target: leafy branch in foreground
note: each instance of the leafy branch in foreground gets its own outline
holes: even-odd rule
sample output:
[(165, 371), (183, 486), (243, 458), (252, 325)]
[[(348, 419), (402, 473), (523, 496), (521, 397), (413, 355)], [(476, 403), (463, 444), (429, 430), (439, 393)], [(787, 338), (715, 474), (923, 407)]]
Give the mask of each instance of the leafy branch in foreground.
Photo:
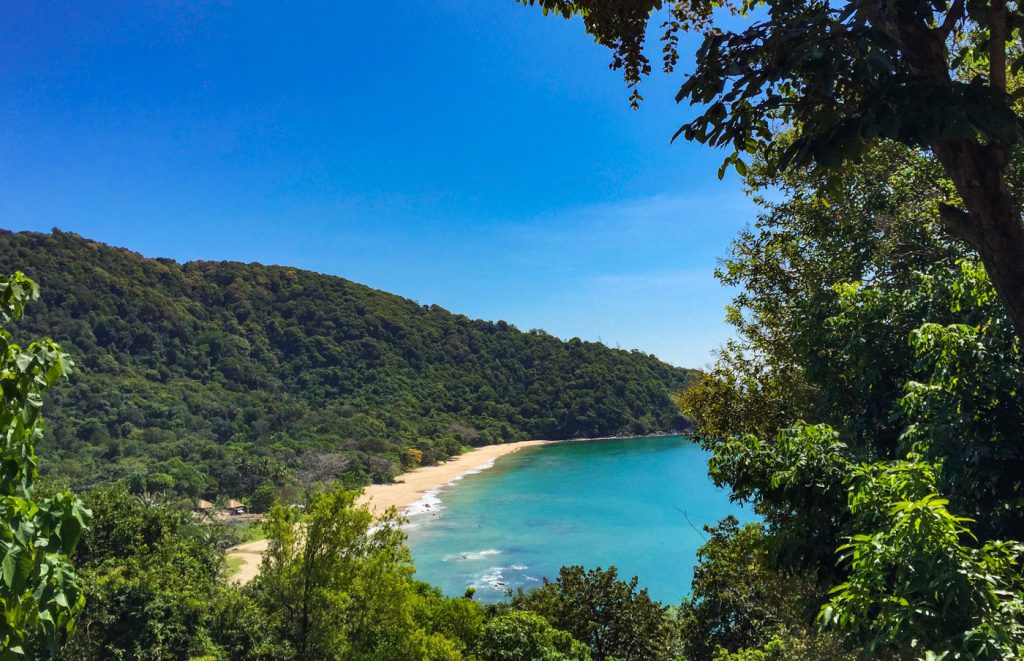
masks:
[[(0, 504), (0, 606), (4, 614), (0, 621), (0, 656), (11, 658), (42, 655), (44, 649), (55, 652), (66, 636), (74, 631), (76, 617), (84, 605), (84, 595), (68, 559), (89, 521), (90, 513), (79, 499), (66, 492), (38, 501), (34, 499), (33, 484), (37, 474), (35, 447), (45, 428), (41, 413), (43, 393), (71, 371), (72, 363), (57, 344), (49, 340), (34, 342), (24, 349), (14, 343), (8, 330), (0, 327)], [(38, 287), (20, 272), (8, 277), (0, 277), (0, 323), (6, 324), (21, 317), (27, 303), (38, 298)]]
[(954, 515), (947, 508), (949, 501), (937, 495), (937, 466), (912, 457), (907, 461), (859, 466), (851, 476), (850, 509), (859, 525), (872, 532), (852, 535), (838, 550), (841, 562), (849, 568), (849, 578), (831, 590), (832, 599), (821, 608), (822, 624), (863, 632), (869, 654), (885, 650), (912, 650), (914, 658), (954, 658), (993, 659), (1020, 658), (1024, 651), (1024, 586), (1020, 572), (1024, 544), (992, 540), (980, 546), (967, 526), (972, 520)]

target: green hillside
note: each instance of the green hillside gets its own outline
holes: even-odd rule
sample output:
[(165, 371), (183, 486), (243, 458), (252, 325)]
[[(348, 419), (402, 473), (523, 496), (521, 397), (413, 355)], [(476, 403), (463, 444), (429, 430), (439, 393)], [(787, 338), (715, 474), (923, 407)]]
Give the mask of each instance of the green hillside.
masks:
[(568, 438), (671, 430), (683, 425), (671, 396), (686, 387), (692, 372), (667, 365), (652, 356), (574, 339), (564, 342), (540, 331), (522, 332), (507, 323), (474, 320), (335, 277), (289, 268), (227, 262), (179, 262), (148, 258), (54, 230), (52, 234), (0, 232), (0, 273), (21, 270), (40, 284), (43, 296), (15, 328), (20, 338), (50, 335), (71, 353), (79, 367), (71, 383), (55, 389), (48, 411), (49, 430), (41, 451), (44, 471), (80, 485), (124, 476), (152, 490), (171, 490), (187, 496), (246, 495), (263, 485), (277, 488), (337, 479), (352, 483), (388, 480), (403, 468), (438, 461), (462, 447), (529, 438)]

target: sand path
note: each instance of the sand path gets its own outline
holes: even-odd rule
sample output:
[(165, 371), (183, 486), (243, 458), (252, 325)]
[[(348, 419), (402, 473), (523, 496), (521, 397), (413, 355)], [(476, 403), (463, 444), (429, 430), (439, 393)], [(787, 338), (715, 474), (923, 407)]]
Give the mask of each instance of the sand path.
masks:
[[(487, 466), (499, 457), (515, 452), (525, 447), (540, 445), (550, 441), (532, 440), (476, 448), (444, 463), (432, 466), (422, 467), (398, 476), (393, 484), (368, 485), (357, 501), (358, 505), (367, 505), (376, 516), (392, 506), (402, 512), (429, 492), (443, 487), (461, 475)], [(262, 556), (268, 545), (267, 540), (258, 540), (230, 548), (227, 552), (228, 558), (238, 558), (242, 560), (241, 568), (229, 578), (232, 582), (246, 584), (258, 575)]]
[(238, 571), (231, 576), (229, 581), (245, 585), (258, 575), (262, 557), (268, 546), (268, 540), (262, 539), (231, 547), (227, 552), (227, 558), (240, 558), (242, 563)]

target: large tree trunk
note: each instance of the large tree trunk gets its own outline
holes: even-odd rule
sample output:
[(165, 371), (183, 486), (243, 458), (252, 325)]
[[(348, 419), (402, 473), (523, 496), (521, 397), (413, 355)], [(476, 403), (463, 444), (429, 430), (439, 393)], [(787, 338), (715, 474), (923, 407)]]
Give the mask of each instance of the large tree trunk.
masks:
[(1009, 316), (1019, 337), (1024, 341), (1024, 220), (1019, 203), (1007, 188), (1004, 176), (1007, 163), (1006, 150), (996, 145), (982, 145), (968, 140), (945, 140), (936, 145), (935, 151), (946, 172), (954, 182), (963, 200), (966, 211), (945, 204), (939, 209), (942, 222), (954, 235), (971, 245), (980, 255), (995, 289)]
[[(1005, 177), (1009, 161), (1007, 147), (994, 142), (985, 144), (966, 138), (943, 138), (931, 147), (962, 198), (964, 210), (946, 204), (940, 207), (940, 219), (952, 234), (971, 245), (978, 253), (1018, 335), (1024, 343), (1024, 220), (1019, 202), (1007, 187)], [(910, 70), (936, 86), (947, 87), (953, 84), (948, 62), (946, 43), (949, 28), (945, 26), (937, 29), (921, 20), (919, 16), (897, 11), (892, 20), (879, 26), (900, 44), (903, 60)], [(1006, 17), (1005, 0), (992, 0), (989, 49), (990, 61), (989, 73), (990, 85), (1004, 92), (1006, 88)], [(963, 2), (953, 5), (963, 8)]]

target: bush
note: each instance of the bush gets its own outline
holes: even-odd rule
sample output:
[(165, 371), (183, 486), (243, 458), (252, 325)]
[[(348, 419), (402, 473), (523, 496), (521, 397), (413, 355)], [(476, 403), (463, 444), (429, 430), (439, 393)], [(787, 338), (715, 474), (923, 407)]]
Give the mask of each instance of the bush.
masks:
[(534, 611), (543, 616), (554, 626), (569, 633), (589, 647), (594, 659), (619, 659), (626, 661), (657, 659), (665, 652), (668, 632), (666, 608), (649, 597), (646, 589), (637, 590), (637, 577), (627, 581), (619, 580), (615, 566), (605, 570), (599, 568), (586, 571), (580, 566), (562, 567), (558, 579), (528, 593), (520, 592), (513, 598), (513, 607)]
[(555, 629), (542, 617), (534, 613), (525, 611), (513, 611), (507, 614), (495, 617), (484, 627), (478, 653), (483, 661), (522, 661), (526, 660), (549, 661), (585, 661), (591, 658), (587, 647), (574, 639), (566, 632)]

